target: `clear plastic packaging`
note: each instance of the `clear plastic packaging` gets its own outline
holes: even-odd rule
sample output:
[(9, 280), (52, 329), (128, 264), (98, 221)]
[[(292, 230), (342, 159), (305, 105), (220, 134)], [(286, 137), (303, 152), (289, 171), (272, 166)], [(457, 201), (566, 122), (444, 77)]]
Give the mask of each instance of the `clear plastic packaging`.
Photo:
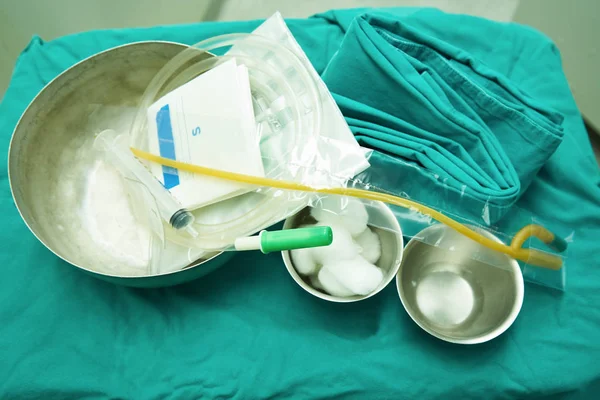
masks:
[[(132, 148), (149, 150), (148, 135), (148, 108), (158, 100), (205, 72), (231, 61), (247, 69), (251, 88), (252, 104), (265, 178), (287, 180), (325, 187), (343, 185), (344, 181), (368, 166), (367, 157), (354, 139), (329, 93), (280, 18), (272, 20), (274, 31), (264, 33), (278, 39), (274, 40), (260, 35), (227, 35), (210, 39), (189, 48), (172, 59), (155, 77), (148, 86), (143, 96), (135, 119), (129, 131), (129, 141)], [(235, 239), (253, 234), (299, 211), (310, 203), (310, 195), (300, 192), (289, 192), (268, 188), (249, 188), (245, 193), (193, 210), (194, 220), (190, 227), (194, 234), (173, 228), (165, 214), (165, 201), (156, 190), (130, 191), (138, 216), (144, 224), (153, 227), (149, 273), (153, 274), (162, 272), (157, 266), (165, 261), (161, 254), (170, 243), (187, 248), (205, 251), (229, 250)], [(338, 144), (319, 149), (324, 141)], [(324, 125), (322, 118), (324, 105), (328, 111)], [(332, 149), (341, 150), (338, 154), (325, 153)], [(315, 166), (314, 172), (302, 167), (307, 165)], [(184, 122), (186, 116), (171, 115), (171, 119), (181, 117)], [(131, 181), (144, 186), (143, 182), (135, 179)], [(324, 156), (318, 155), (319, 151), (325, 151)], [(208, 52), (220, 53), (218, 57)], [(140, 211), (149, 206), (149, 211)], [(337, 112), (332, 116), (331, 108)], [(328, 173), (314, 173), (322, 170)]]
[[(97, 223), (104, 223), (106, 231), (103, 237), (97, 237), (101, 241), (122, 241), (125, 253), (131, 257), (135, 256), (137, 270), (129, 270), (121, 265), (118, 273), (123, 276), (136, 275), (154, 275), (171, 272), (180, 269), (208, 254), (202, 249), (183, 247), (175, 242), (164, 239), (164, 225), (181, 224), (182, 207), (171, 197), (169, 193), (131, 153), (127, 147), (127, 137), (112, 130), (106, 130), (97, 135), (94, 144), (99, 156), (98, 161), (106, 173), (113, 170), (123, 179), (119, 181), (111, 180), (112, 197), (124, 197), (118, 199), (112, 198), (111, 206), (116, 207), (124, 201), (128, 205), (127, 210), (113, 211), (113, 219), (105, 222), (98, 220)], [(96, 184), (101, 186), (94, 190), (101, 191), (105, 189), (107, 184), (100, 179), (95, 179)], [(184, 229), (190, 224), (185, 224), (178, 229)]]

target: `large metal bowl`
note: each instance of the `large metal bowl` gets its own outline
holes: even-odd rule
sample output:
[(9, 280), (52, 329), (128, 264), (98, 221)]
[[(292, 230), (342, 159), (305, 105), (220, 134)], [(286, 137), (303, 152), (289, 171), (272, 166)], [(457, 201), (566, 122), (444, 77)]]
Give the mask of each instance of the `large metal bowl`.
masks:
[[(98, 245), (85, 230), (81, 210), (90, 173), (99, 155), (93, 150), (94, 135), (107, 128), (128, 128), (134, 117), (143, 92), (156, 73), (171, 59), (188, 46), (176, 43), (153, 41), (134, 43), (110, 49), (81, 61), (58, 76), (41, 91), (26, 109), (15, 129), (9, 151), (9, 179), (14, 201), (24, 221), (36, 237), (51, 251), (69, 263), (99, 278), (119, 284), (138, 287), (152, 287), (174, 285), (203, 276), (225, 263), (233, 253), (211, 253), (184, 269), (171, 273), (153, 276), (124, 276), (112, 273), (105, 267), (121, 262)], [(197, 62), (213, 55), (199, 52)]]

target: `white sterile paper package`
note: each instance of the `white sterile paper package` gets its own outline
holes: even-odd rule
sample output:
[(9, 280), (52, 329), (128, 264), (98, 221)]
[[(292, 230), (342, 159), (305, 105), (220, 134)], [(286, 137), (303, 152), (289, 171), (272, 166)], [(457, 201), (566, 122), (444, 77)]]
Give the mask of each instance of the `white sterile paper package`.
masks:
[[(180, 161), (228, 171), (263, 177), (264, 173), (252, 103), (247, 66), (239, 65), (232, 59), (212, 69), (174, 90), (158, 100), (148, 110), (149, 151), (153, 153)], [(151, 171), (181, 204), (184, 208), (191, 210), (231, 198), (248, 191), (248, 187), (226, 181), (177, 170), (173, 168), (152, 164)]]

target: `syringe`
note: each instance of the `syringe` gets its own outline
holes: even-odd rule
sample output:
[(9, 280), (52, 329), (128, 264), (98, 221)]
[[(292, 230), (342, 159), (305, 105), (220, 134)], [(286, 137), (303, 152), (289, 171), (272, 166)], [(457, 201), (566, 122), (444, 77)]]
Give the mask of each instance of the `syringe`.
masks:
[(107, 158), (116, 169), (124, 176), (133, 176), (137, 179), (147, 188), (154, 198), (156, 202), (160, 216), (170, 225), (177, 230), (185, 229), (191, 236), (196, 237), (197, 233), (192, 226), (194, 219), (193, 215), (182, 206), (171, 194), (129, 150), (127, 138), (125, 135), (119, 135), (116, 131), (109, 129), (101, 132), (95, 140), (94, 145), (95, 148), (106, 153)]

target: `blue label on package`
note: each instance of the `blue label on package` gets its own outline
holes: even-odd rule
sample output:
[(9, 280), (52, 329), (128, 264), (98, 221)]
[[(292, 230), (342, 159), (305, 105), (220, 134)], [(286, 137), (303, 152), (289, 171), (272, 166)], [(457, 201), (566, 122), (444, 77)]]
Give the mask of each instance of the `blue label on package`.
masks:
[[(169, 159), (176, 160), (175, 151), (175, 146), (172, 129), (169, 105), (167, 104), (160, 109), (157, 113), (156, 118), (157, 129), (159, 145), (159, 151), (161, 156)], [(164, 184), (165, 188), (169, 189), (179, 185), (180, 181), (177, 169), (170, 167), (164, 166), (162, 167)]]

